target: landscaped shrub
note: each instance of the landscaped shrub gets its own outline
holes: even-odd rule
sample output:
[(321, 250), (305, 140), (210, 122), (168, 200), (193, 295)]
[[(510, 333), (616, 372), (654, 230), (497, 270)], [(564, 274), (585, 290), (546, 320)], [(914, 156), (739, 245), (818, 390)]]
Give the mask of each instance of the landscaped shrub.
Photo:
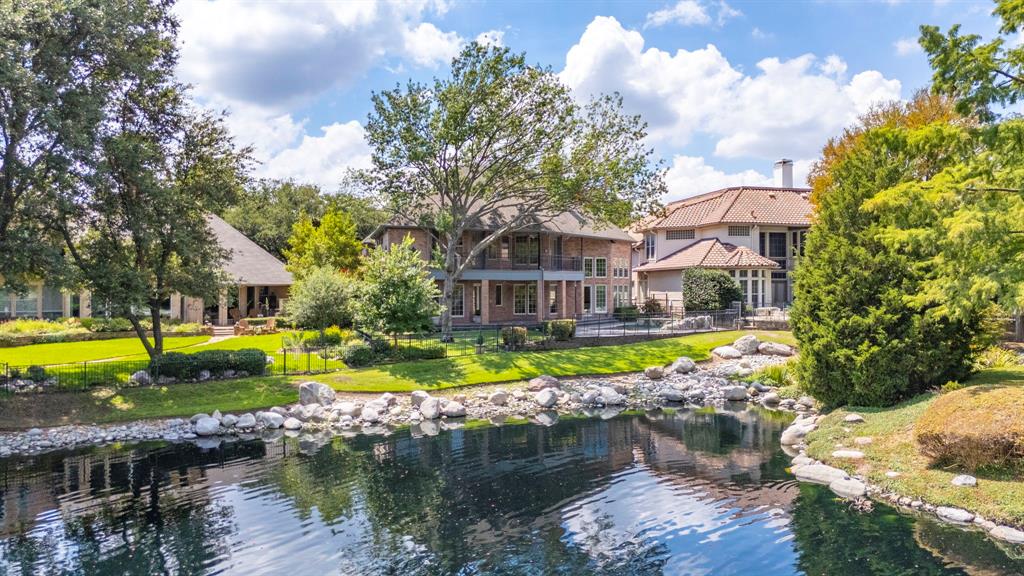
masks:
[(262, 375), (265, 373), (267, 362), (267, 356), (262, 350), (256, 349), (241, 349), (232, 352), (231, 359), (231, 368), (237, 372), (242, 371), (246, 372), (249, 376)]
[(154, 377), (165, 376), (181, 380), (189, 380), (198, 379), (202, 371), (208, 371), (211, 378), (219, 377), (229, 370), (235, 373), (244, 372), (249, 376), (263, 375), (266, 368), (266, 354), (260, 349), (241, 349), (239, 350), (205, 350), (192, 354), (185, 354), (177, 352), (167, 352), (150, 362), (149, 371)]
[(521, 348), (526, 345), (528, 333), (527, 328), (519, 326), (510, 326), (501, 328), (501, 338), (505, 347), (510, 350), (516, 350)]
[(701, 269), (689, 269), (682, 273), (682, 284), (685, 301), (685, 309), (690, 310), (720, 310), (729, 307), (733, 302), (742, 300), (743, 295), (739, 284), (729, 273), (722, 270)]
[(410, 346), (398, 349), (395, 353), (396, 359), (404, 361), (415, 360), (441, 359), (446, 357), (446, 350), (443, 345), (433, 344), (429, 344), (421, 346)]
[(619, 321), (628, 322), (636, 321), (639, 316), (639, 309), (635, 306), (629, 305), (631, 306), (624, 306), (616, 307), (613, 312), (613, 317)]
[(649, 298), (640, 306), (640, 312), (645, 315), (658, 315), (664, 313), (664, 308), (660, 300)]
[(573, 319), (561, 319), (557, 320), (552, 320), (547, 323), (546, 328), (547, 333), (555, 340), (560, 341), (567, 341), (573, 338), (576, 332), (576, 321)]
[(361, 344), (346, 347), (342, 355), (342, 360), (346, 366), (353, 368), (367, 366), (371, 364), (374, 360), (375, 356), (372, 350), (368, 345)]
[(971, 470), (987, 466), (1020, 465), (1024, 459), (1024, 396), (1024, 387), (987, 385), (968, 387), (941, 395), (928, 407), (915, 424), (914, 433), (923, 453), (941, 465), (959, 465)]
[(43, 367), (36, 365), (31, 365), (26, 370), (26, 377), (30, 380), (37, 382), (42, 382), (46, 380), (47, 376), (46, 371)]
[(379, 357), (391, 355), (392, 347), (388, 341), (382, 338), (371, 338), (369, 345), (374, 355)]
[(150, 361), (149, 372), (155, 377), (164, 376), (179, 379), (188, 379), (195, 378), (198, 373), (199, 369), (195, 367), (195, 363), (189, 355), (177, 352), (166, 352)]

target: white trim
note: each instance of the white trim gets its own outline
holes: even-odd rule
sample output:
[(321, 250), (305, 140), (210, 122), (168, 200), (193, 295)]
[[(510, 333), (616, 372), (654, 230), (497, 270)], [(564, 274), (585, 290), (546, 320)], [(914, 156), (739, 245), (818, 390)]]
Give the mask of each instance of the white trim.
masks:
[[(608, 278), (608, 259), (605, 257), (594, 257), (593, 270), (593, 278)], [(597, 263), (599, 260), (604, 262), (604, 274), (598, 276)]]
[[(594, 287), (595, 288), (593, 296), (594, 314), (608, 314), (608, 302), (609, 284), (595, 284)], [(598, 304), (598, 288), (604, 288), (604, 305), (601, 309)]]
[[(452, 304), (451, 318), (464, 318), (466, 306), (465, 305), (465, 293), (464, 284), (460, 283), (455, 283), (453, 287)], [(455, 314), (454, 311), (456, 300), (455, 295), (456, 291), (461, 289), (462, 293), (461, 304), (462, 302), (462, 314)]]
[[(536, 283), (513, 284), (513, 316), (528, 316), (537, 314), (537, 304)], [(516, 288), (523, 287), (526, 291), (525, 308), (526, 312), (516, 312)], [(531, 285), (532, 286), (535, 294), (532, 300), (534, 304), (533, 311), (530, 311), (530, 303), (531, 301), (529, 293)]]

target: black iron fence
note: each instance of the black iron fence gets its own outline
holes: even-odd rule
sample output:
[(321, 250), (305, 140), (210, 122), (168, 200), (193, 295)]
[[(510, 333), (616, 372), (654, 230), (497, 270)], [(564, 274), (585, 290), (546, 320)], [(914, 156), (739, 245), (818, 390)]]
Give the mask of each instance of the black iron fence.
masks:
[[(0, 363), (0, 392), (13, 393), (32, 393), (66, 391), (84, 391), (97, 386), (128, 387), (171, 384), (183, 382), (202, 382), (253, 376), (316, 374), (334, 371), (346, 367), (337, 357), (337, 349), (320, 347), (313, 349), (280, 351), (260, 356), (254, 359), (225, 362), (211, 362), (197, 354), (173, 354), (173, 361), (153, 362), (146, 358), (122, 360), (20, 365)], [(239, 351), (223, 351), (237, 355)]]

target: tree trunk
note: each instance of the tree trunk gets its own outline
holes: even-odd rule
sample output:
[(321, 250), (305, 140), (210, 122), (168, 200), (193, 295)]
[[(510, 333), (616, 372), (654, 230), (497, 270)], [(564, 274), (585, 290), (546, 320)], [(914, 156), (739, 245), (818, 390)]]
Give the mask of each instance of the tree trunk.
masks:
[(150, 304), (150, 312), (152, 324), (153, 340), (153, 348), (156, 356), (162, 356), (163, 350), (162, 319), (160, 313), (160, 303)]
[(133, 312), (127, 315), (128, 319), (151, 359), (157, 357), (158, 355), (155, 351), (154, 347), (149, 341), (148, 337), (139, 320)]
[(451, 309), (453, 302), (454, 281), (452, 277), (452, 273), (447, 269), (445, 277), (443, 282), (442, 295), (441, 328), (442, 333), (441, 342), (453, 342), (452, 331), (452, 320)]

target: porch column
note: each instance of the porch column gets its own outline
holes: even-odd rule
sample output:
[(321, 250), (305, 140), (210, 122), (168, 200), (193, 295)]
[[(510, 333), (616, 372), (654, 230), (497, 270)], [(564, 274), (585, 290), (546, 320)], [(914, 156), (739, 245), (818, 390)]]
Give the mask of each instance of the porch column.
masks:
[(491, 303), (491, 297), (489, 285), (489, 280), (483, 278), (480, 282), (480, 294), (481, 302), (479, 303), (480, 307), (480, 321), (483, 326), (489, 324), (489, 310)]
[(218, 311), (217, 326), (224, 326), (228, 324), (228, 300), (226, 291), (222, 291), (219, 297), (218, 306)]
[(537, 321), (542, 322), (544, 321), (547, 304), (547, 298), (545, 292), (545, 282), (542, 280), (537, 280)]
[(560, 283), (560, 302), (559, 309), (563, 318), (569, 318), (571, 315), (568, 309), (567, 292), (567, 281), (563, 280)]
[(577, 281), (574, 288), (575, 294), (575, 312), (577, 316), (582, 316), (583, 312), (583, 281)]
[(66, 318), (71, 316), (71, 297), (72, 297), (70, 293), (62, 293), (62, 316)]
[(91, 293), (84, 291), (80, 295), (80, 306), (79, 317), (83, 318), (87, 318), (91, 317), (92, 313), (91, 298)]
[(180, 294), (174, 293), (170, 298), (170, 317), (174, 319), (181, 319), (181, 304), (182, 298)]
[(240, 317), (244, 318), (248, 317), (247, 286), (243, 284), (239, 284), (238, 291), (238, 304), (240, 312)]

